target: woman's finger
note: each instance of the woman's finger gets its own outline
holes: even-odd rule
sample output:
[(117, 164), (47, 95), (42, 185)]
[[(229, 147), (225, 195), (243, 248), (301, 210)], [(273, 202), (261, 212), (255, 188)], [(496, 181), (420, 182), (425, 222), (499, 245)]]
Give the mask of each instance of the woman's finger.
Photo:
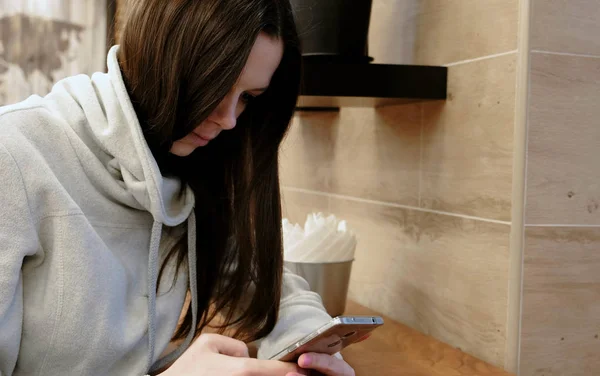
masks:
[(198, 348), (225, 355), (236, 357), (249, 357), (248, 346), (243, 342), (226, 336), (215, 334), (202, 334), (195, 342), (192, 346)]
[(300, 356), (298, 360), (298, 365), (303, 368), (315, 370), (325, 375), (332, 376), (355, 376), (355, 373), (351, 366), (344, 361), (327, 354), (311, 353), (307, 353)]
[(309, 374), (309, 372), (300, 368), (297, 364), (290, 362), (283, 362), (270, 360), (250, 359), (245, 359), (244, 364), (242, 368), (247, 372), (246, 374), (254, 376), (266, 376), (295, 375), (304, 376)]

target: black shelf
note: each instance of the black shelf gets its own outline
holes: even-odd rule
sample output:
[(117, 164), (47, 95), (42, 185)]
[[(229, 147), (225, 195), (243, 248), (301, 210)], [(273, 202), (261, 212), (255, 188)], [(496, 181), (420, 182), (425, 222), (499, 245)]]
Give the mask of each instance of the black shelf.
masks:
[(298, 110), (314, 110), (335, 109), (341, 107), (373, 107), (432, 100), (445, 100), (447, 95), (447, 67), (433, 66), (376, 64), (368, 63), (350, 63), (316, 62), (305, 59), (300, 99), (298, 105)]

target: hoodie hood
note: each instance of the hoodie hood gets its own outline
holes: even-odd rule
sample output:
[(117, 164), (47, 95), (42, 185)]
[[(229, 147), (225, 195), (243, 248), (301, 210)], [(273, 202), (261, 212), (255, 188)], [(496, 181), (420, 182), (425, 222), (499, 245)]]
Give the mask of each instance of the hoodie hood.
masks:
[[(114, 46), (109, 52), (107, 60), (108, 73), (95, 73), (90, 81), (88, 77), (82, 76), (75, 77), (73, 81), (64, 82), (65, 88), (85, 113), (88, 120), (85, 128), (75, 129), (81, 138), (95, 153), (114, 180), (98, 179), (98, 183), (105, 186), (105, 191), (111, 195), (113, 199), (125, 205), (150, 212), (154, 220), (168, 226), (176, 226), (182, 223), (189, 217), (194, 205), (194, 196), (192, 190), (187, 186), (181, 191), (180, 179), (163, 177), (146, 141), (132, 103), (127, 92), (117, 58), (119, 46)], [(78, 77), (84, 82), (76, 82)], [(93, 85), (93, 91), (88, 87)]]

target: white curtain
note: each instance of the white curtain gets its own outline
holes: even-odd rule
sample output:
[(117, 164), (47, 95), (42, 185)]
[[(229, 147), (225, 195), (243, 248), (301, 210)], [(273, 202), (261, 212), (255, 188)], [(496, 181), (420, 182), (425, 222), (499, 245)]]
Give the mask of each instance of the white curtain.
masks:
[(55, 82), (63, 78), (77, 74), (88, 74), (105, 70), (106, 50), (106, 0), (0, 0), (0, 106), (20, 101), (33, 94), (44, 95), (48, 93)]

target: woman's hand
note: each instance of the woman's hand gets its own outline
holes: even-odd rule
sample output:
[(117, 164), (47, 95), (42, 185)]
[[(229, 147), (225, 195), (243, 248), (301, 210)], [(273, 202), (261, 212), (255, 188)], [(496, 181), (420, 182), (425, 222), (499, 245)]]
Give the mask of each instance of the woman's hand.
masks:
[[(330, 376), (355, 376), (355, 372), (351, 366), (343, 360), (327, 354), (311, 353), (305, 353), (299, 357), (298, 364), (302, 369), (309, 370), (313, 370), (323, 375)], [(285, 376), (301, 376), (303, 373), (295, 372), (290, 372)]]
[(212, 376), (216, 375), (223, 376), (285, 376), (289, 374), (298, 375), (308, 375), (308, 371), (301, 369), (297, 364), (267, 360), (249, 359), (248, 348), (244, 342), (220, 335), (214, 334), (202, 334), (178, 360), (164, 372), (159, 375), (166, 376)]

